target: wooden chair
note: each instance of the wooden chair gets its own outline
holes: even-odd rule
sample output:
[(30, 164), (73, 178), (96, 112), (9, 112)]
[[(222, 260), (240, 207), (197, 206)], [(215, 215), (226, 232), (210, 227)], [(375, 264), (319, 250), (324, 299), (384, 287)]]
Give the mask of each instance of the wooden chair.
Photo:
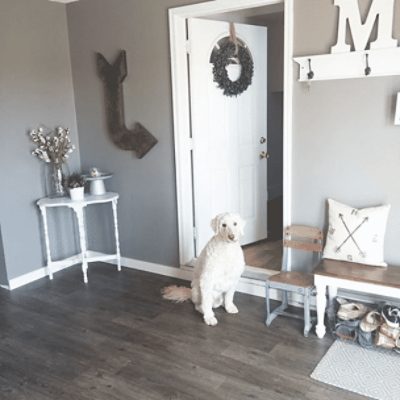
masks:
[[(288, 306), (288, 292), (297, 293), (303, 295), (304, 301), (304, 336), (307, 337), (312, 325), (310, 313), (310, 302), (311, 296), (315, 294), (314, 277), (312, 273), (291, 271), (285, 260), (282, 264), (282, 269), (280, 273), (270, 276), (266, 282), (266, 325), (270, 326), (272, 322), (278, 315), (282, 315), (297, 318), (303, 318), (285, 311)], [(288, 227), (284, 230), (284, 236), (283, 245), (284, 249), (294, 249), (312, 253), (312, 258), (316, 265), (321, 257), (323, 236), (321, 230), (317, 228), (308, 226), (293, 225)], [(270, 289), (276, 289), (283, 292), (283, 300), (281, 305), (276, 308), (271, 312), (270, 305)], [(315, 260), (315, 255), (317, 255), (318, 260)], [(283, 252), (287, 255), (287, 250)], [(315, 265), (311, 265), (313, 270)]]

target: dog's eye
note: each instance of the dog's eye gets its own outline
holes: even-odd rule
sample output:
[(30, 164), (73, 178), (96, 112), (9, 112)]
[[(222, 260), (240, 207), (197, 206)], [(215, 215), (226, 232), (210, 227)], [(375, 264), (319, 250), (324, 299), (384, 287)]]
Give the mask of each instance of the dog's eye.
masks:
[(232, 225), (237, 226), (237, 222), (233, 222), (235, 223)]
[(228, 226), (224, 223), (223, 225), (222, 223), (222, 227), (225, 228)]

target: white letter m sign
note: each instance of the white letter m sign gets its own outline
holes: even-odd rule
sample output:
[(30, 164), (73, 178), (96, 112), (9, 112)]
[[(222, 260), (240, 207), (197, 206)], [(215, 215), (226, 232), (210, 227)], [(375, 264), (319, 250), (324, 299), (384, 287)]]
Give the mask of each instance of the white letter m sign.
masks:
[(371, 43), (369, 48), (373, 49), (390, 48), (397, 47), (398, 43), (393, 37), (393, 24), (394, 0), (372, 0), (371, 6), (366, 20), (363, 25), (358, 4), (358, 0), (334, 0), (334, 4), (339, 7), (338, 41), (336, 45), (332, 47), (331, 52), (336, 53), (350, 52), (351, 46), (346, 43), (347, 21), (349, 22), (349, 27), (354, 45), (355, 51), (362, 51), (366, 49), (375, 23), (377, 24), (377, 40)]

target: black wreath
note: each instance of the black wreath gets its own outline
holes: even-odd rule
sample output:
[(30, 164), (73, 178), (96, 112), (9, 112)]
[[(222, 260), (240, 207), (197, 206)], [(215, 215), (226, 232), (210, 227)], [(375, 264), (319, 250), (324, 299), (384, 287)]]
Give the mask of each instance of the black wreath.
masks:
[[(214, 80), (223, 91), (224, 95), (231, 97), (237, 96), (245, 91), (251, 85), (254, 72), (254, 63), (250, 52), (246, 46), (243, 43), (239, 42), (237, 46), (228, 38), (224, 38), (219, 43), (219, 48), (214, 48), (210, 60), (213, 65), (213, 72)], [(240, 77), (235, 81), (231, 81), (227, 71), (226, 66), (234, 63), (233, 58), (237, 58), (242, 68)]]

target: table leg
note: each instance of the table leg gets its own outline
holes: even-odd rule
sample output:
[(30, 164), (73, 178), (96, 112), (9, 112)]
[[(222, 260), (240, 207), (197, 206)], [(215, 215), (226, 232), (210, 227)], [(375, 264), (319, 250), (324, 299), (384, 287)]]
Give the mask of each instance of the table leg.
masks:
[(317, 315), (317, 321), (316, 332), (317, 336), (321, 339), (325, 336), (326, 330), (326, 328), (324, 322), (325, 312), (327, 300), (326, 302), (326, 284), (322, 283), (316, 283), (317, 297), (316, 295)]
[(117, 209), (117, 199), (114, 199), (112, 202), (113, 216), (114, 220), (115, 238), (116, 251), (117, 259), (117, 270), (121, 272), (121, 257), (120, 253), (119, 234), (118, 226)]
[(328, 286), (329, 300), (329, 307), (333, 306), (334, 301), (337, 296), (338, 288), (334, 286)]
[(84, 211), (82, 206), (78, 207), (73, 208), (75, 212), (78, 222), (78, 226), (80, 243), (82, 260), (82, 269), (84, 281), (84, 283), (88, 283), (87, 270), (88, 270), (87, 255), (87, 250), (86, 235), (84, 221)]
[(50, 249), (50, 244), (48, 228), (47, 216), (46, 207), (40, 207), (41, 215), (42, 215), (44, 231), (45, 241), (47, 264), (47, 268), (50, 281), (51, 280), (53, 279), (52, 264), (51, 254)]

